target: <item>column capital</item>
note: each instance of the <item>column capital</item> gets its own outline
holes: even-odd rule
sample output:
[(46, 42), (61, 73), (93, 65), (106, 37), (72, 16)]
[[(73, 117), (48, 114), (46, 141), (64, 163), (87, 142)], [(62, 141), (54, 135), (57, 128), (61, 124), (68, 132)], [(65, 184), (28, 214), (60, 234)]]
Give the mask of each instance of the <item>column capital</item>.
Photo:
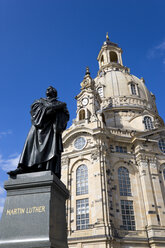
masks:
[(147, 163), (148, 165), (148, 163), (152, 164), (152, 165), (157, 163), (157, 159), (154, 155), (150, 154), (138, 153), (136, 156), (136, 160), (138, 165), (140, 166), (145, 163)]

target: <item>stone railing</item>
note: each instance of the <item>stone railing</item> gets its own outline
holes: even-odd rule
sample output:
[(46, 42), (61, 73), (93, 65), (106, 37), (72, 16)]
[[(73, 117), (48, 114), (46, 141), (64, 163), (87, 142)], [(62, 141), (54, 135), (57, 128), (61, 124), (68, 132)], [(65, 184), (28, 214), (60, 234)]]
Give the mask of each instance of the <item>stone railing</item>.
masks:
[(152, 104), (148, 103), (145, 99), (138, 98), (136, 97), (128, 97), (122, 96), (124, 97), (115, 97), (107, 99), (103, 99), (102, 102), (103, 109), (104, 108), (117, 107), (127, 106), (140, 107), (149, 109), (153, 109), (153, 108)]

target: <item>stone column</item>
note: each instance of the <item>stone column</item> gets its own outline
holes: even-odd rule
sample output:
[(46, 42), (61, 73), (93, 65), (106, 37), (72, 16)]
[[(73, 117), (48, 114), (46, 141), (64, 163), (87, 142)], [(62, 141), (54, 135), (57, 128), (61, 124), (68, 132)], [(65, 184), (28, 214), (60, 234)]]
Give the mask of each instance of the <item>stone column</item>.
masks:
[(18, 175), (16, 179), (10, 179), (5, 182), (5, 188), (7, 191), (7, 196), (0, 225), (0, 248), (41, 248), (39, 247), (48, 248), (67, 248), (67, 236), (66, 215), (65, 202), (69, 195), (68, 191), (63, 183), (50, 171), (41, 172)]

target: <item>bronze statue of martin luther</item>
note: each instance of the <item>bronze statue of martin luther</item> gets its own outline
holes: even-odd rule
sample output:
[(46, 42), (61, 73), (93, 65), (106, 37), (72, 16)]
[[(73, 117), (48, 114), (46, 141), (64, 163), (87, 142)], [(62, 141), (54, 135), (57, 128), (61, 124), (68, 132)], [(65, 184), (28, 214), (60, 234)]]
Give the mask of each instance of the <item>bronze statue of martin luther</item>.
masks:
[(63, 150), (62, 139), (61, 135), (66, 128), (67, 123), (69, 119), (69, 113), (66, 106), (66, 103), (57, 100), (57, 90), (51, 86), (47, 88), (46, 94), (47, 98), (41, 98), (33, 103), (31, 107), (31, 119), (32, 125), (26, 140), (19, 162), (17, 169), (13, 171), (7, 172), (12, 178), (18, 174), (33, 172), (51, 170), (60, 180), (61, 176), (61, 153)]

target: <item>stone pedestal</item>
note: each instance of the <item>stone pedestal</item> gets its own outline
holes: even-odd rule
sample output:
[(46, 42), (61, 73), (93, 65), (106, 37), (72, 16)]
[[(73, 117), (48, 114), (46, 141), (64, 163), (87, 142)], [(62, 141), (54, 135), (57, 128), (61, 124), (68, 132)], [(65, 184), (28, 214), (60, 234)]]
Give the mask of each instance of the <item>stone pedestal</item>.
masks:
[(39, 247), (48, 248), (67, 248), (67, 236), (66, 215), (65, 202), (69, 195), (68, 191), (63, 183), (50, 171), (44, 171), (46, 172), (41, 172), (18, 175), (16, 179), (10, 179), (5, 182), (5, 188), (7, 191), (7, 196), (0, 224), (0, 248), (41, 248)]

